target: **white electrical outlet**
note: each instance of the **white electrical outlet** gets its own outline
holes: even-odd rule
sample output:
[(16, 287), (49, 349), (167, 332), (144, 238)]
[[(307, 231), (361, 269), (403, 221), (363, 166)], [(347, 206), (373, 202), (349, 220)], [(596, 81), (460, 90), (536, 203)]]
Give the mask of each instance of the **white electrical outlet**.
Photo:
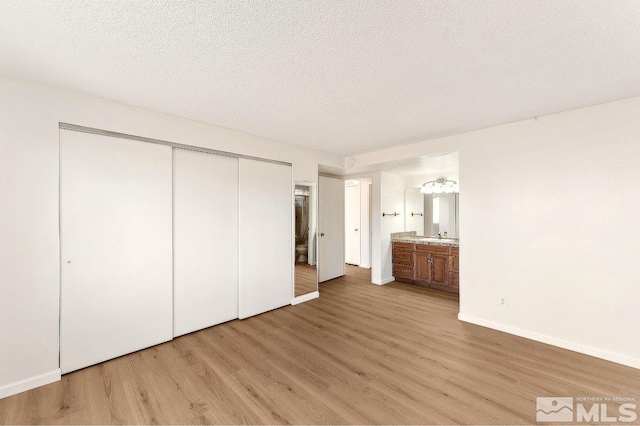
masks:
[(499, 297), (498, 300), (498, 305), (503, 308), (507, 308), (508, 306), (508, 298), (506, 297)]

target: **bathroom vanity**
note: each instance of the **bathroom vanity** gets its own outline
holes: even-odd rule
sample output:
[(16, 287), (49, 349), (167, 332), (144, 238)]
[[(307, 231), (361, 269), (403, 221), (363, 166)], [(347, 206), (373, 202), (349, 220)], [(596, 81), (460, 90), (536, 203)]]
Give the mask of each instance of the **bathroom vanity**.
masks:
[(459, 240), (418, 237), (409, 233), (402, 233), (403, 235), (392, 234), (392, 256), (393, 274), (396, 281), (415, 284), (422, 286), (455, 293), (459, 293)]

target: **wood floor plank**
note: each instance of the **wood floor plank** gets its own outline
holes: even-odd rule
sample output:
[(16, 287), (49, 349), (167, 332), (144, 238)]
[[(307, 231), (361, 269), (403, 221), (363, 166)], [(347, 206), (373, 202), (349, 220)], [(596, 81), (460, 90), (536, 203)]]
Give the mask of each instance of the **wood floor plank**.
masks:
[(602, 360), (458, 321), (458, 295), (396, 282), (381, 286), (370, 285), (370, 270), (347, 265), (347, 276), (319, 284), (321, 297), (299, 305), (286, 307), (241, 321), (236, 320), (177, 338), (169, 342), (68, 374), (61, 381), (0, 400), (0, 424), (531, 424), (535, 422), (535, 399), (539, 396), (640, 396), (640, 371)]
[(243, 401), (249, 408), (260, 420), (258, 423), (263, 424), (291, 424), (287, 420), (287, 416), (269, 394), (268, 392), (264, 391), (259, 382), (253, 381), (249, 375), (242, 371), (223, 377), (226, 383)]
[(113, 367), (118, 363), (108, 364), (104, 363), (96, 366), (95, 368), (85, 370), (87, 386), (91, 391), (87, 392), (89, 410), (91, 414), (91, 421), (95, 424), (128, 424), (135, 420), (130, 414), (131, 410), (123, 385), (122, 377), (118, 374), (118, 370)]

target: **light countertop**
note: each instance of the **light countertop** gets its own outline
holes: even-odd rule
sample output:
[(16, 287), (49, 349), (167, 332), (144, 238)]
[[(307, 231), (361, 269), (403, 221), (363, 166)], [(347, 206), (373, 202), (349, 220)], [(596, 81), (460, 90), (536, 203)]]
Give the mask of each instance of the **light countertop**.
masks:
[(459, 247), (459, 239), (418, 236), (415, 231), (408, 232), (400, 232), (391, 234), (391, 242), (398, 242), (418, 244), (423, 244), (445, 246), (450, 246)]

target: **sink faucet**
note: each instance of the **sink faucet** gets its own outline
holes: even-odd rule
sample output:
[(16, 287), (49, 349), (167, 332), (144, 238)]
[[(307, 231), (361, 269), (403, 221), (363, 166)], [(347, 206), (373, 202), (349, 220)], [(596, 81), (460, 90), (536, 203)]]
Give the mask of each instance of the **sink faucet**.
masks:
[(447, 233), (447, 231), (445, 231), (443, 236), (444, 238), (448, 238)]

